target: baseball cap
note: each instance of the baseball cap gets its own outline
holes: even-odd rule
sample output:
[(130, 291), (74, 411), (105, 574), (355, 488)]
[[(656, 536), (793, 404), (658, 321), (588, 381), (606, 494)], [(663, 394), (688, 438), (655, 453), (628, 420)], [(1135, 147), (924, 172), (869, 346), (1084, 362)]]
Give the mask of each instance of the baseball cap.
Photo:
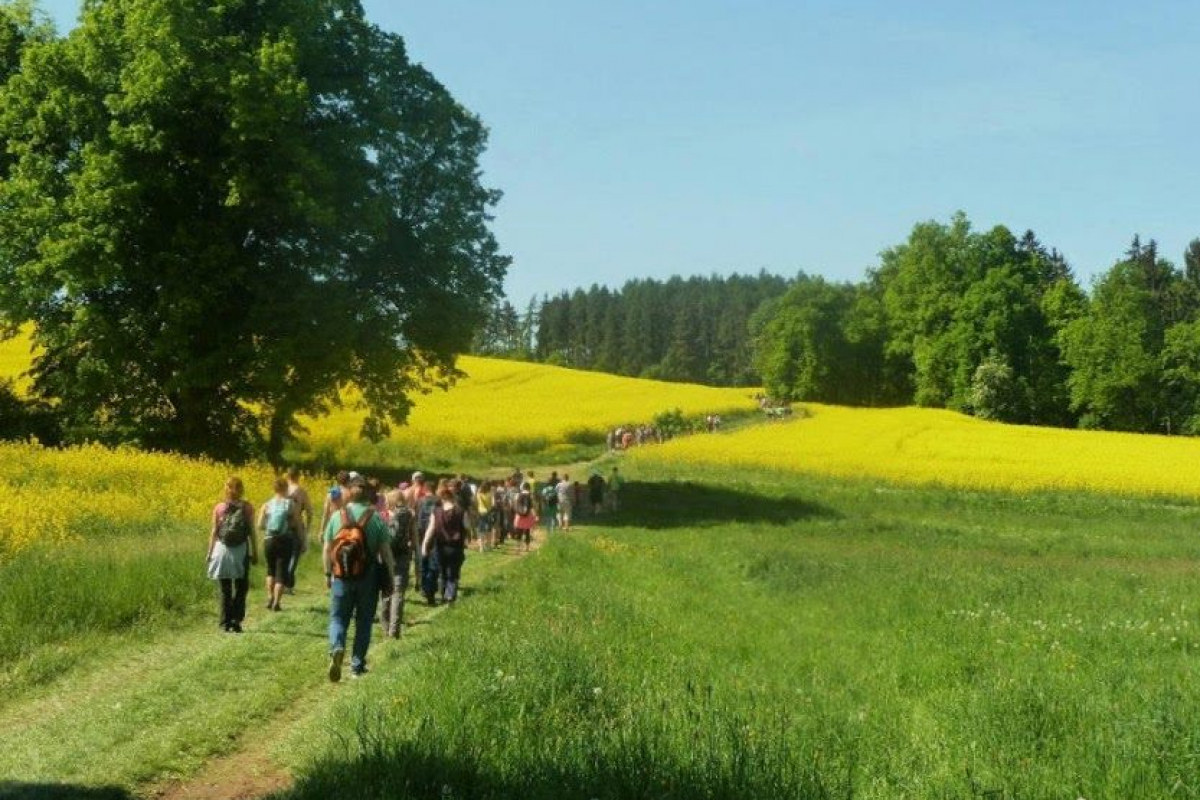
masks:
[(366, 486), (367, 481), (360, 473), (352, 472), (347, 486), (355, 487), (353, 486)]
[(417, 471), (412, 474), (412, 482), (418, 482), (423, 481), (425, 477), (423, 472)]

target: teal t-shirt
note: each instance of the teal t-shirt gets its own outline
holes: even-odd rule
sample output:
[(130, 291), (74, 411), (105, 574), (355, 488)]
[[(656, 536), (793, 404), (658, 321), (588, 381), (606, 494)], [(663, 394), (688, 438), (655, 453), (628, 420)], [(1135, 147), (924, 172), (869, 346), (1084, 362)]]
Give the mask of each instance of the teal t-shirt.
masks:
[[(379, 550), (390, 542), (390, 534), (386, 524), (376, 512), (367, 525), (365, 531), (368, 548), (373, 557)], [(325, 529), (323, 538), (326, 543), (331, 543), (342, 527), (342, 515), (339, 511), (332, 515)], [(348, 507), (354, 520), (360, 520), (370, 506), (363, 503), (350, 503)]]

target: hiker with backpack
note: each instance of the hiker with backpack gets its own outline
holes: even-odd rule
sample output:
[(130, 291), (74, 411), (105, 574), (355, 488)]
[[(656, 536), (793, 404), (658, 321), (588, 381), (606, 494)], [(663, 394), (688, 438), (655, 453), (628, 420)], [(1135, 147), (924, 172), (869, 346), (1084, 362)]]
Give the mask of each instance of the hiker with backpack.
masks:
[(278, 478), (274, 484), (274, 495), (261, 506), (257, 526), (263, 533), (263, 548), (267, 566), (266, 585), (268, 610), (281, 611), (280, 602), (293, 568), (295, 555), (300, 546), (299, 540), (303, 535), (303, 524), (299, 507), (288, 495), (289, 484), (286, 478)]
[(527, 481), (521, 487), (514, 504), (514, 537), (518, 543), (523, 544), (524, 552), (528, 552), (531, 546), (532, 530), (537, 525), (537, 517), (534, 511), (532, 494), (530, 485)]
[(381, 603), (379, 616), (384, 635), (394, 639), (399, 637), (402, 629), (405, 598), (409, 583), (409, 568), (416, 550), (416, 515), (406, 501), (402, 493), (387, 493), (388, 512), (386, 520), (390, 536), (390, 546), (395, 567), (389, 579), (380, 585)]
[(331, 516), (323, 535), (322, 559), (327, 585), (330, 591), (330, 616), (329, 629), (330, 657), (328, 676), (332, 682), (340, 681), (349, 624), (354, 620), (355, 632), (351, 660), (352, 677), (359, 677), (367, 672), (366, 658), (370, 643), (377, 594), (375, 562), (379, 557), (388, 569), (389, 578), (396, 573), (388, 527), (376, 513), (372, 500), (367, 495), (367, 482), (358, 474), (348, 479), (346, 502), (336, 515)]
[[(442, 581), (442, 599), (447, 603), (455, 603), (462, 566), (465, 560), (465, 546), (470, 533), (465, 512), (456, 501), (456, 488), (450, 483), (444, 482), (439, 485), (437, 494), (438, 500), (427, 524), (422, 544), (422, 555), (435, 555), (438, 563)], [(431, 596), (427, 594), (427, 599), (432, 600)]]
[(244, 500), (244, 484), (238, 476), (228, 478), (224, 488), (224, 499), (215, 506), (212, 512), (212, 523), (208, 546), (207, 573), (209, 578), (218, 582), (220, 587), (222, 612), (220, 626), (226, 632), (241, 633), (246, 611), (246, 602), (249, 586), (249, 566), (257, 563), (257, 551), (252, 529), (254, 510), (252, 505)]

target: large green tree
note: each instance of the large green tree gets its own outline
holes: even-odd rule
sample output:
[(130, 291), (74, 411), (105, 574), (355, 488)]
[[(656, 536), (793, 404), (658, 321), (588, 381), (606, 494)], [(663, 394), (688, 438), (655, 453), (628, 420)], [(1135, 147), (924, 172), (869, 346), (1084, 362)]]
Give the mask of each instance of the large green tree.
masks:
[(43, 353), (34, 365), (34, 391), (57, 402), (70, 432), (79, 437), (138, 441), (146, 446), (237, 457), (256, 441), (277, 456), (297, 412), (320, 412), (350, 384), (359, 388), (368, 413), (364, 433), (378, 436), (406, 417), (409, 393), (454, 378), (454, 354), (469, 347), (475, 322), (498, 292), (507, 264), (487, 227), (498, 193), (481, 186), (479, 162), (487, 131), (428, 71), (408, 60), (402, 39), (367, 22), (359, 2), (334, 0), (86, 0), (79, 26), (64, 38), (23, 41), (18, 65), (0, 89), (0, 135), (9, 158), (0, 162), (0, 317), (10, 326), (32, 320)]

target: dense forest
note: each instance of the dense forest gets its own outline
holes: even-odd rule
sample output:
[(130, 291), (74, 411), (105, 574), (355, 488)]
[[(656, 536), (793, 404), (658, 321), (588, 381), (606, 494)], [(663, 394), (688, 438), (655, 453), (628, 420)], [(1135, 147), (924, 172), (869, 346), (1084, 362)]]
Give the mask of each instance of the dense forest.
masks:
[(1003, 421), (1161, 433), (1200, 434), (1200, 239), (1187, 246), (1182, 270), (1161, 255), (1155, 242), (1134, 237), (1127, 251), (1085, 291), (1064, 258), (1030, 231), (1018, 237), (1003, 225), (977, 232), (961, 212), (947, 223), (918, 223), (905, 242), (885, 250), (860, 282), (834, 282), (803, 274), (790, 279), (769, 275), (631, 281), (617, 291), (598, 286), (529, 302), (523, 314), (501, 299), (475, 342), (477, 351), (623, 374), (724, 385), (762, 385), (774, 398), (860, 405), (917, 405), (948, 408)]
[(755, 276), (704, 277), (632, 280), (618, 290), (597, 286), (532, 301), (522, 314), (505, 299), (497, 302), (475, 341), (475, 353), (532, 359), (553, 364), (626, 375), (727, 386), (758, 384), (759, 378), (753, 363), (753, 336), (747, 322), (766, 301), (782, 296), (791, 284), (790, 280), (763, 272)]

